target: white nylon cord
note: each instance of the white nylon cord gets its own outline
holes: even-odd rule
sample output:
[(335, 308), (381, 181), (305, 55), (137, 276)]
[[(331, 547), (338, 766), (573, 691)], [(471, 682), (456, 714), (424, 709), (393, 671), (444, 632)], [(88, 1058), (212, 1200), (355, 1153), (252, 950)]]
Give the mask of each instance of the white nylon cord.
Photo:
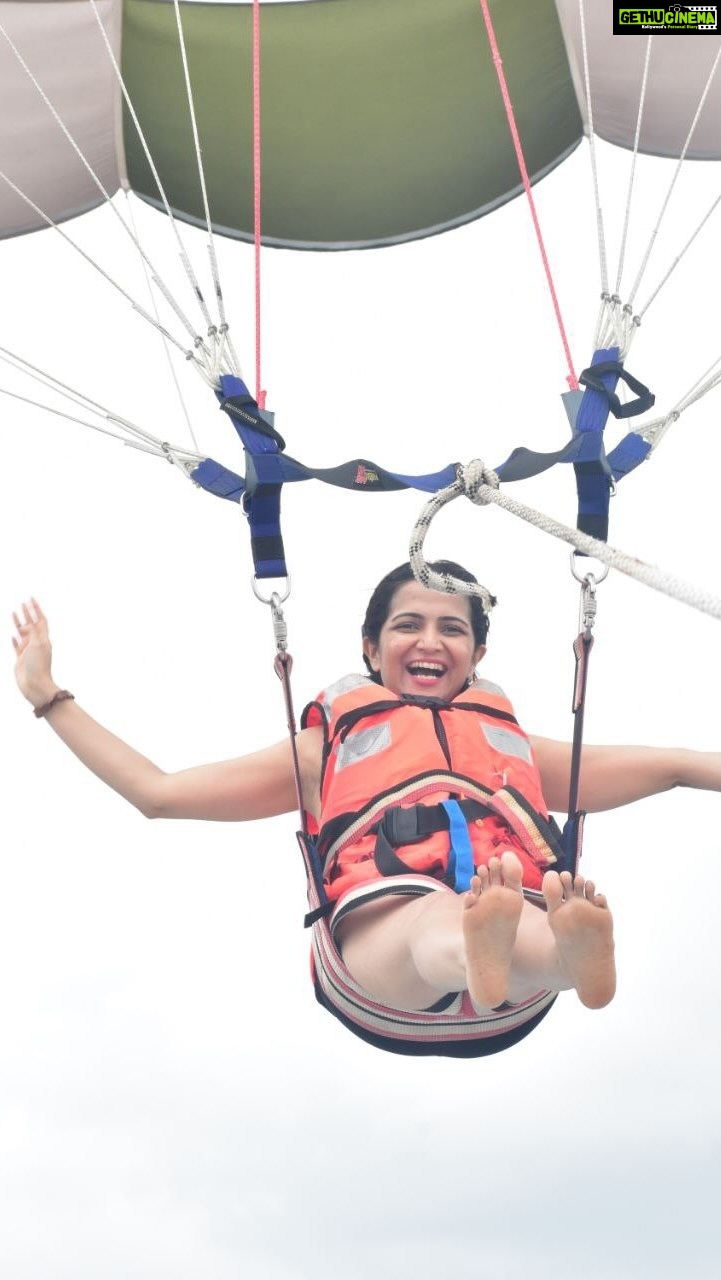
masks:
[(608, 348), (614, 346), (619, 347), (619, 358), (623, 361), (629, 350), (640, 321), (633, 314), (629, 304), (623, 304), (618, 294), (612, 296), (603, 295), (594, 344), (596, 350)]
[(615, 290), (616, 294), (620, 294), (630, 218), (631, 207), (643, 114), (648, 83), (650, 59), (653, 38), (650, 34), (647, 41), (639, 100), (639, 104), (632, 156), (624, 219), (619, 254), (619, 258)]
[[(0, 386), (0, 394), (40, 409), (45, 412), (86, 427), (117, 440), (124, 444), (132, 443), (120, 434), (93, 422), (81, 418), (37, 400), (27, 397)], [(163, 449), (154, 449), (146, 444), (137, 444), (138, 448), (163, 456)]]
[(593, 111), (585, 18), (584, 0), (579, 0), (579, 13), (584, 73), (584, 82), (588, 120), (588, 134), (596, 214), (597, 231), (602, 294), (609, 294), (608, 272), (602, 209), (600, 199), (597, 163), (593, 125)]
[[(171, 355), (168, 343), (163, 336), (163, 346), (170, 374), (187, 428), (189, 434), (194, 447), (198, 449), (198, 445), (186, 401)], [(160, 319), (150, 274), (144, 261), (142, 262), (148, 293), (151, 300), (156, 321), (160, 324)], [(137, 239), (137, 232), (132, 205), (128, 192), (124, 191), (127, 213)]]
[[(432, 519), (446, 503), (464, 494), (478, 505), (494, 503), (545, 532), (568, 543), (578, 550), (661, 592), (721, 620), (721, 598), (716, 596), (621, 551), (520, 503), (500, 492), (498, 476), (478, 459), (459, 469), (456, 481), (438, 493), (425, 505), (412, 532), (409, 557), (414, 574), (425, 586), (433, 582), (433, 572), (423, 559), (423, 544)], [(447, 575), (447, 584), (435, 589), (468, 593), (469, 585)]]
[[(720, 47), (713, 63), (681, 152), (665, 198), (662, 204), (655, 227), (653, 229), (635, 281), (629, 296), (629, 303), (633, 303), (634, 299), (646, 270), (657, 236), (683, 165), (700, 115), (711, 87), (712, 82), (721, 58), (721, 49)], [(648, 303), (644, 309), (648, 308)]]
[[(0, 177), (22, 200), (78, 253), (110, 284), (130, 303), (132, 307), (152, 325), (167, 337), (186, 357), (200, 367), (194, 352), (188, 350), (144, 309), (104, 268), (75, 241), (24, 192), (14, 183), (6, 173), (0, 170)], [(197, 342), (203, 341), (195, 336), (192, 327), (190, 332)]]
[(204, 459), (203, 455), (165, 442), (121, 416), (104, 409), (101, 405), (57, 380), (5, 349), (0, 347), (0, 357), (18, 370), (27, 374), (49, 389), (114, 424), (128, 435), (123, 435), (118, 432), (45, 403), (1, 387), (0, 394), (53, 415), (82, 426), (119, 441), (125, 446), (161, 458), (177, 467), (188, 478), (193, 479), (193, 471)]
[(662, 288), (666, 283), (677, 266), (688, 251), (695, 240), (718, 206), (721, 201), (721, 193), (713, 202), (704, 216), (683, 247), (673, 261), (659, 283), (638, 313), (639, 319), (644, 316)]
[[(150, 432), (104, 406), (4, 347), (0, 347), (0, 359), (18, 371), (33, 379), (63, 398), (117, 426), (149, 447), (149, 451), (163, 453), (163, 442)], [(82, 419), (83, 424), (107, 434), (111, 434), (125, 443), (130, 443), (124, 437)], [(48, 410), (66, 417), (71, 416), (55, 409)], [(4, 394), (15, 395), (11, 391), (4, 390)], [(27, 403), (39, 403), (29, 399)], [(81, 419), (71, 419), (80, 423)], [(27, 397), (16, 396), (21, 400)]]
[(187, 55), (184, 32), (178, 0), (174, 0), (174, 9), (184, 76), (189, 114), (193, 135), (198, 175), (201, 191), (208, 236), (208, 251), (210, 259), (211, 271), (221, 324), (227, 333), (227, 325), (211, 220), (200, 139), (199, 135)]
[[(0, 22), (0, 33), (5, 39), (21, 67), (84, 167), (99, 192), (140, 255), (154, 274), (158, 274), (139, 241), (123, 218), (109, 193), (78, 145), (52, 102), (37, 79), (3, 25)], [(57, 229), (57, 224), (40, 210), (19, 188), (10, 183), (14, 190), (50, 225)], [(110, 48), (106, 33), (95, 6), (95, 0), (90, 0), (99, 26), (108, 47)], [(198, 333), (186, 318), (182, 317), (184, 325), (195, 341)], [(182, 316), (176, 304), (176, 312)], [(6, 181), (10, 181), (6, 176), (2, 175)]]
[[(211, 384), (217, 387), (220, 374), (227, 371), (242, 377), (240, 362), (230, 336), (215, 247), (201, 151), (181, 17), (176, 3), (175, 8), (181, 56), (184, 72), (191, 124), (195, 143), (197, 163), (208, 234), (208, 248), (210, 266), (220, 324), (215, 323), (209, 311), (203, 292), (179, 231), (178, 225), (118, 63), (97, 9), (95, 0), (91, 0), (91, 5), (119, 86), (131, 117), (177, 243), (182, 264), (208, 327), (208, 336), (213, 350), (206, 367)], [(166, 300), (170, 301), (168, 286), (160, 286)]]
[(209, 330), (214, 328), (214, 323), (209, 311), (201, 288), (181, 236), (173, 213), (143, 130), (131, 99), (121, 71), (96, 6), (95, 0), (90, 0), (91, 5), (119, 86), (134, 125), (166, 213), (170, 221), (177, 243), (182, 264)]

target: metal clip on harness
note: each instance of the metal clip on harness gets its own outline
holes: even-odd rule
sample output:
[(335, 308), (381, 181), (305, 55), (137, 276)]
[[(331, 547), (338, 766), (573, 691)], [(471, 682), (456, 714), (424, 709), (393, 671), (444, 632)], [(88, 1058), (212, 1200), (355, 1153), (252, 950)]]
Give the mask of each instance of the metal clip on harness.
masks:
[(563, 840), (567, 867), (575, 876), (581, 856), (585, 812), (578, 807), (585, 704), (589, 656), (594, 641), (593, 632), (597, 611), (596, 589), (599, 583), (604, 580), (608, 572), (608, 566), (601, 566), (600, 572), (593, 572), (587, 568), (582, 577), (577, 568), (578, 552), (571, 555), (572, 574), (581, 585), (579, 633), (574, 643), (573, 648), (576, 663), (572, 709), (574, 717), (574, 730), (572, 747), (567, 821), (564, 827)]

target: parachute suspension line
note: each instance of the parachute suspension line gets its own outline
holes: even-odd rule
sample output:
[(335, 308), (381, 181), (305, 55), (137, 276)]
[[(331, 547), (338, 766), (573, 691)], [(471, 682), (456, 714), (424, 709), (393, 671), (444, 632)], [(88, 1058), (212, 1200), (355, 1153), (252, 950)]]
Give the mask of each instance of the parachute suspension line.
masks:
[[(49, 390), (110, 423), (114, 424), (134, 438), (128, 439), (119, 433), (84, 419), (77, 418), (53, 407), (3, 389), (3, 393), (28, 403), (117, 439), (122, 443), (162, 457), (168, 457), (168, 450), (172, 448), (143, 428), (106, 408), (101, 404), (75, 389), (5, 348), (0, 346), (0, 358), (16, 370), (34, 379)], [(173, 453), (193, 460), (194, 466), (202, 457), (179, 449), (172, 449)]]
[[(199, 359), (193, 351), (189, 351), (161, 324), (154, 319), (104, 268), (75, 241), (24, 192), (1, 170), (0, 177), (41, 219), (59, 235), (78, 253), (114, 288), (125, 298), (138, 313), (180, 350), (187, 359), (195, 363), (200, 372), (204, 373)], [(190, 332), (197, 344), (202, 344), (202, 340), (194, 334), (194, 330), (190, 326)], [(154, 277), (155, 283), (162, 289), (162, 285), (158, 277)]]
[[(195, 449), (199, 448), (185, 398), (171, 356), (167, 340), (163, 336), (163, 345), (169, 370), (185, 421), (188, 432)], [(148, 293), (152, 304), (156, 322), (160, 323), (160, 318), (149, 272), (143, 259), (143, 267)], [(127, 192), (124, 190), (128, 216), (137, 239), (137, 232), (132, 205)]]
[(700, 222), (671, 264), (659, 283), (647, 300), (643, 307), (639, 312), (639, 320), (644, 316), (662, 288), (687, 252), (721, 202), (721, 193), (713, 202)]
[[(91, 429), (126, 444), (131, 443), (118, 433), (97, 424), (81, 418), (42, 402), (9, 390), (0, 386), (0, 394), (42, 410), (43, 412), (57, 416), (66, 420)], [(163, 449), (154, 449), (149, 446), (137, 445), (138, 448), (163, 456)]]
[(632, 434), (636, 435), (649, 444), (652, 452), (662, 440), (668, 430), (680, 417), (684, 411), (721, 383), (721, 356), (696, 380), (691, 387), (664, 416), (643, 423), (632, 429)]
[[(464, 495), (477, 505), (495, 504), (545, 532), (568, 543), (583, 554), (590, 556), (662, 593), (674, 598), (716, 618), (721, 619), (721, 598), (640, 560), (531, 508), (500, 492), (498, 476), (478, 459), (464, 466), (459, 466), (456, 481), (433, 496), (423, 509), (412, 532), (408, 556), (415, 576), (424, 585), (433, 585), (435, 579), (423, 556), (423, 543), (432, 519), (447, 502)], [(435, 590), (468, 593), (469, 585), (444, 574)]]
[(626, 202), (619, 254), (619, 258), (615, 288), (615, 294), (620, 294), (630, 219), (631, 206), (635, 179), (635, 173), (639, 150), (640, 135), (648, 83), (650, 60), (653, 36), (649, 35), (646, 48), (639, 99), (639, 103)]
[[(207, 306), (204, 295), (182, 239), (171, 207), (144, 133), (96, 5), (96, 0), (89, 1), (117, 81), (149, 166), (162, 203), (174, 233), (182, 266), (208, 328), (208, 336), (212, 339), (214, 350), (212, 357), (205, 347), (208, 357), (208, 377), (215, 389), (218, 379), (218, 370), (225, 366), (224, 354), (227, 347), (233, 373), (238, 371), (238, 361), (227, 334), (227, 325), (224, 318), (222, 295), (218, 284), (216, 291), (221, 316), (220, 337), (218, 342), (218, 328), (213, 321)], [(141, 257), (153, 271), (152, 279), (192, 337), (197, 351), (200, 345), (195, 329), (184, 316), (177, 303), (173, 300), (167, 285), (161, 284), (157, 273), (144, 252), (134, 227), (133, 240)]]
[(479, 0), (484, 19), (490, 48), (506, 113), (507, 120), (512, 139), (544, 269), (559, 333), (565, 356), (568, 369), (567, 382), (571, 390), (577, 390), (579, 386), (563, 321), (532, 191), (530, 179), (527, 168), (510, 95), (497, 42), (488, 0)]
[[(98, 190), (141, 256), (155, 274), (155, 269), (143, 250), (139, 242), (113, 202), (111, 196), (90, 164), (65, 124), (60, 115), (2, 24), (0, 24), (0, 34), (4, 37), (15, 57), (86, 170)], [(41, 217), (58, 231), (57, 225), (22, 191), (4, 174), (0, 174), (4, 179), (19, 196)], [(95, 7), (95, 0), (91, 0), (104, 40), (108, 43), (106, 33)], [(195, 331), (188, 321), (183, 318), (183, 323), (195, 340)], [(93, 263), (120, 291), (124, 292), (97, 264)], [(65, 236), (69, 243), (75, 244), (70, 238)], [(88, 261), (93, 262), (88, 255), (84, 255)]]
[[(715, 73), (721, 60), (721, 48), (719, 48), (706, 81), (694, 116), (682, 149), (667, 192), (651, 235), (635, 281), (629, 296), (629, 303), (632, 304), (646, 270), (656, 239), (678, 179), (699, 118), (712, 84)], [(658, 288), (652, 296), (658, 296)], [(648, 309), (648, 302), (642, 313)], [(689, 245), (695, 237), (695, 234), (688, 243)], [(706, 221), (708, 213), (701, 223)]]
[[(189, 115), (193, 135), (198, 175), (202, 198), (208, 236), (208, 250), (212, 277), (221, 325), (221, 333), (226, 337), (234, 366), (230, 371), (239, 376), (239, 368), (228, 337), (228, 327), (225, 311), (209, 205), (200, 140), (189, 68), (183, 27), (179, 4), (179, 0), (174, 0), (174, 7)], [(203, 300), (204, 312), (213, 336), (217, 330), (208, 313)]]
[(266, 392), (262, 386), (261, 356), (262, 351), (261, 300), (261, 210), (262, 166), (261, 143), (261, 94), (260, 31), (260, 0), (253, 0), (252, 80), (253, 84), (253, 172), (254, 228), (255, 290), (255, 356), (256, 360), (255, 373), (256, 402), (261, 410), (266, 407)]
[(578, 0), (584, 74), (584, 82), (588, 120), (588, 135), (595, 205), (602, 295), (609, 295), (608, 272), (602, 209), (600, 199), (593, 119), (593, 111), (585, 18), (585, 7), (584, 0)]
[(640, 318), (634, 315), (631, 306), (623, 303), (619, 295), (604, 293), (601, 300), (601, 307), (594, 342), (594, 349), (599, 350), (617, 347), (619, 351), (619, 359), (623, 360), (628, 353), (634, 335), (640, 323)]

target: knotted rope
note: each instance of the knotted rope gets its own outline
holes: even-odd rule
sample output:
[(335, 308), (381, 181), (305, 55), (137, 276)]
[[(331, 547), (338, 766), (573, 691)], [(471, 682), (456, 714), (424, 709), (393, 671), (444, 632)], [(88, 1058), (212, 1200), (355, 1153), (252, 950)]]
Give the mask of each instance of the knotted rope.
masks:
[(435, 494), (424, 507), (412, 532), (408, 557), (415, 577), (425, 586), (437, 591), (466, 593), (479, 596), (485, 612), (489, 613), (493, 599), (485, 587), (461, 581), (446, 573), (439, 574), (430, 569), (423, 556), (424, 541), (433, 518), (445, 504), (463, 495), (479, 506), (493, 503), (547, 533), (568, 543), (578, 551), (594, 558), (648, 586), (714, 617), (721, 619), (721, 598), (622, 551), (562, 523), (500, 492), (498, 475), (479, 460), (474, 460), (465, 466), (459, 464), (456, 480), (449, 486)]

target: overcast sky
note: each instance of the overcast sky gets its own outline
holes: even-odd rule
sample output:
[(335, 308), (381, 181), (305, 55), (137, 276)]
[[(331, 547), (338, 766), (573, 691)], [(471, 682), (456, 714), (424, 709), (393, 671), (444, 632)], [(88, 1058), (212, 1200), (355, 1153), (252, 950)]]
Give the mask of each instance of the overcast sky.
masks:
[[(718, 797), (679, 791), (588, 822), (584, 868), (608, 895), (617, 916), (620, 992), (608, 1010), (589, 1013), (566, 994), (531, 1038), (501, 1056), (469, 1063), (398, 1058), (369, 1049), (316, 1007), (308, 977), (303, 878), (291, 817), (249, 826), (149, 823), (83, 771), (16, 693), (7, 621), (5, 664), (0, 670), (3, 781), (0, 918), (0, 1270), (12, 1280), (181, 1279), (276, 1280), (455, 1275), (510, 1280), (580, 1274), (590, 1280), (709, 1279), (719, 1273)], [(4, 406), (0, 603), (4, 615), (34, 592), (51, 620), (56, 676), (90, 712), (167, 770), (244, 753), (284, 735), (268, 610), (253, 598), (248, 538), (239, 509), (196, 490), (172, 467), (12, 402)], [(471, 227), (397, 249), (346, 255), (265, 254), (265, 386), (290, 454), (322, 467), (361, 454), (393, 469), (420, 471), (479, 456), (496, 465), (519, 443), (554, 449), (566, 438), (563, 360), (521, 201)], [(110, 295), (49, 231), (0, 245), (0, 341), (174, 443), (185, 441), (163, 356), (128, 307)], [(428, 553), (464, 560), (499, 597), (484, 674), (504, 685), (529, 731), (568, 737), (578, 598), (566, 548), (504, 514), (453, 503), (429, 534)], [(601, 589), (587, 716), (587, 739), (719, 748), (718, 624), (612, 573)], [(404, 558), (421, 495), (360, 496), (306, 484), (287, 487), (283, 521), (293, 586), (287, 609), (298, 709), (332, 678), (359, 667), (359, 621), (377, 578)], [(624, 481), (612, 506), (611, 542), (718, 591), (718, 393), (687, 413), (646, 466)], [(645, 323), (627, 363), (667, 408), (718, 355), (718, 233), (706, 239)], [(599, 288), (585, 154), (581, 150), (536, 189), (577, 367), (589, 363)], [(225, 243), (220, 250), (236, 340), (252, 382), (252, 250)], [(181, 367), (198, 433), (210, 452), (240, 470), (239, 449), (211, 394)], [(573, 523), (573, 475), (562, 468), (513, 491), (530, 503)], [(72, 229), (129, 273), (104, 210), (80, 219)], [(715, 191), (710, 165), (691, 172), (679, 208)], [(617, 193), (626, 159), (602, 149), (605, 191)], [(149, 239), (166, 242), (165, 220), (141, 206), (136, 213)], [(644, 163), (645, 191), (654, 192), (668, 165)], [(202, 236), (188, 233), (195, 259), (204, 259)]]

